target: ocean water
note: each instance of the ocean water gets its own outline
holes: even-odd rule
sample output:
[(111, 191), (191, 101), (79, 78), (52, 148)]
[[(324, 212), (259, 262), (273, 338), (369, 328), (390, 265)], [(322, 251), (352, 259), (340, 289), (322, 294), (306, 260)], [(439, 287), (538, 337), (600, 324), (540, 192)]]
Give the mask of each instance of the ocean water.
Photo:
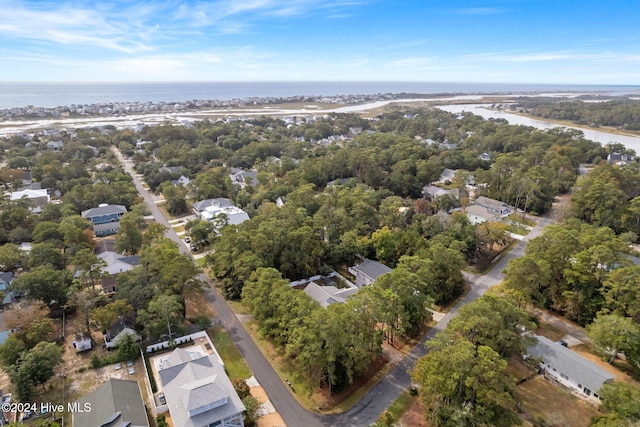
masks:
[(118, 102), (180, 102), (194, 100), (222, 100), (271, 97), (351, 95), (370, 95), (382, 93), (414, 93), (423, 94), (456, 93), (460, 94), (479, 93), (572, 92), (600, 92), (614, 95), (633, 94), (640, 94), (640, 86), (574, 85), (472, 83), (414, 82), (195, 82), (139, 83), (58, 83), (0, 82), (0, 109), (31, 106), (47, 107)]

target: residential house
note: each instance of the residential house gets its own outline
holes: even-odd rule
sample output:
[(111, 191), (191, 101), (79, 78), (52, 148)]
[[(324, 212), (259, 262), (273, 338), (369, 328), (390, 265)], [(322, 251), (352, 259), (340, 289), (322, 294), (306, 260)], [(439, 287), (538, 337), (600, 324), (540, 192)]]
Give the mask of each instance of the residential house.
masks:
[(232, 204), (228, 199), (222, 198), (218, 199), (208, 199), (195, 203), (192, 208), (195, 214), (201, 219), (213, 222), (224, 217), (227, 224), (236, 225), (250, 219), (246, 212)]
[(12, 407), (11, 403), (12, 401), (12, 394), (10, 393), (4, 394), (1, 388), (0, 393), (2, 404), (2, 409), (0, 412), (0, 425), (4, 426), (10, 424), (11, 422), (15, 422), (15, 418), (17, 417), (16, 411), (11, 411)]
[(159, 381), (163, 390), (163, 398), (170, 413), (173, 425), (183, 427), (219, 426), (224, 427), (244, 427), (243, 414), (245, 408), (224, 370), (224, 368), (215, 355), (206, 355), (199, 352), (177, 348), (163, 359), (158, 369)]
[(391, 272), (392, 269), (377, 261), (366, 259), (363, 262), (353, 267), (349, 268), (349, 272), (355, 276), (355, 285), (359, 288), (373, 283), (379, 277), (384, 274)]
[(244, 189), (247, 185), (254, 186), (258, 184), (257, 175), (258, 172), (255, 170), (249, 171), (245, 171), (241, 169), (231, 168), (230, 178), (233, 185)]
[(327, 187), (335, 187), (339, 185), (346, 185), (351, 183), (355, 181), (355, 178), (339, 178), (334, 180), (327, 183)]
[(459, 193), (460, 193), (459, 189), (454, 189), (448, 190), (432, 185), (425, 185), (422, 190), (422, 194), (425, 199), (432, 201), (438, 197), (448, 195), (457, 199), (459, 198)]
[(474, 201), (475, 205), (481, 206), (504, 217), (515, 211), (515, 208), (503, 202), (497, 200), (482, 196), (480, 196)]
[(10, 272), (0, 272), (0, 291), (4, 296), (2, 303), (4, 305), (9, 304), (15, 301), (13, 293), (9, 289), (10, 284), (13, 282), (14, 277), (13, 273), (9, 271)]
[(616, 153), (612, 153), (608, 155), (607, 159), (608, 163), (615, 165), (624, 165), (633, 160), (634, 156), (627, 154)]
[(31, 212), (36, 214), (41, 212), (44, 206), (50, 203), (50, 197), (46, 189), (30, 189), (28, 188), (23, 190), (12, 192), (10, 194), (10, 200), (19, 200), (25, 198), (29, 201), (30, 205), (31, 205), (29, 209)]
[(490, 161), (491, 159), (488, 153), (484, 152), (478, 156), (478, 159), (484, 161)]
[(437, 183), (444, 183), (453, 181), (456, 175), (456, 170), (445, 168), (436, 182)]
[(54, 151), (60, 151), (63, 149), (64, 145), (63, 141), (59, 140), (55, 140), (47, 143), (47, 149)]
[(104, 251), (96, 256), (106, 262), (106, 264), (101, 271), (106, 276), (101, 278), (102, 289), (105, 294), (113, 294), (116, 289), (117, 276), (123, 272), (129, 271), (139, 265), (140, 261), (138, 255), (133, 255), (129, 256), (120, 254), (112, 251)]
[(184, 175), (182, 175), (176, 180), (172, 180), (171, 183), (175, 186), (182, 185), (183, 187), (187, 187), (191, 181), (189, 178)]
[(116, 205), (100, 204), (98, 207), (86, 210), (81, 213), (82, 217), (89, 220), (93, 223), (93, 231), (96, 236), (104, 236), (117, 233), (120, 228), (119, 219), (128, 211), (124, 205)]
[(502, 220), (503, 217), (497, 213), (479, 205), (470, 205), (465, 208), (465, 214), (471, 223), (471, 224), (475, 225), (480, 224), (486, 222), (496, 222)]
[(207, 199), (199, 201), (193, 204), (192, 209), (193, 213), (198, 217), (201, 218), (203, 213), (208, 208), (213, 206), (219, 209), (226, 207), (234, 206), (233, 202), (226, 198), (216, 198), (212, 199)]
[(358, 289), (350, 287), (342, 289), (339, 289), (335, 286), (324, 286), (320, 285), (315, 282), (311, 282), (305, 287), (304, 291), (307, 295), (319, 303), (324, 308), (325, 308), (334, 303), (345, 303), (347, 298), (357, 293)]
[(581, 356), (572, 350), (543, 336), (536, 336), (537, 344), (528, 348), (528, 357), (541, 359), (540, 368), (546, 376), (550, 377), (573, 391), (581, 397), (598, 403), (600, 399), (599, 392), (604, 384), (613, 380), (614, 376), (602, 368)]
[(181, 173), (182, 169), (182, 166), (175, 166), (167, 167), (169, 166), (164, 166), (159, 169), (159, 172), (163, 172), (171, 174), (176, 174)]
[(104, 336), (105, 346), (109, 349), (117, 347), (120, 341), (127, 335), (131, 337), (136, 342), (142, 340), (142, 336), (133, 329), (131, 320), (120, 315), (118, 318), (103, 335)]
[(72, 426), (77, 427), (119, 427), (123, 426), (136, 427), (149, 427), (149, 423), (139, 384), (135, 381), (125, 380), (112, 378), (101, 385), (94, 391), (76, 401), (77, 407), (86, 410), (78, 411), (72, 411)]

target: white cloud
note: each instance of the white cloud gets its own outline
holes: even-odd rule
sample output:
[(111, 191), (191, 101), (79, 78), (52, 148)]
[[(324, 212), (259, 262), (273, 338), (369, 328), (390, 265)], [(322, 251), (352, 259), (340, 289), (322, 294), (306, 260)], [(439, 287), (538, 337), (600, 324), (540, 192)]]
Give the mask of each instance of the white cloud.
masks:
[(613, 52), (577, 53), (562, 51), (552, 51), (548, 52), (525, 52), (521, 53), (509, 52), (492, 52), (461, 56), (462, 60), (467, 60), (475, 62), (503, 62), (507, 63), (534, 62), (569, 61), (600, 61), (623, 62), (635, 62), (640, 61), (640, 54), (632, 54)]

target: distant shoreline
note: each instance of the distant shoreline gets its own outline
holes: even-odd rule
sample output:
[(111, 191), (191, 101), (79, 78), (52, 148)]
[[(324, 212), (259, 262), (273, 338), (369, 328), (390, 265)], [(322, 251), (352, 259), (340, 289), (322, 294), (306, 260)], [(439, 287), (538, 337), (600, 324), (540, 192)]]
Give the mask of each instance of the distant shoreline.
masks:
[(338, 98), (349, 97), (361, 98), (361, 102), (342, 103), (337, 98), (333, 103), (321, 102), (312, 103), (315, 99), (308, 99), (302, 102), (295, 102), (269, 103), (247, 106), (246, 100), (239, 100), (237, 104), (216, 108), (205, 108), (181, 111), (161, 111), (138, 114), (103, 114), (69, 117), (34, 117), (0, 120), (0, 136), (39, 130), (46, 128), (73, 128), (111, 126), (118, 128), (130, 128), (142, 123), (179, 123), (183, 121), (197, 121), (209, 118), (301, 115), (317, 115), (333, 113), (357, 113), (382, 108), (393, 103), (414, 103), (423, 102), (434, 103), (438, 102), (455, 103), (459, 102), (480, 103), (489, 98), (501, 99), (517, 96), (575, 96), (583, 93), (563, 93), (549, 94), (479, 94), (473, 93), (464, 95), (458, 94), (436, 94), (428, 96), (412, 98), (394, 98), (403, 94), (387, 94), (375, 96), (343, 95)]
[[(361, 113), (383, 108), (389, 105), (406, 103), (451, 104), (461, 103), (470, 104), (493, 102), (510, 102), (515, 97), (574, 97), (582, 95), (597, 95), (601, 93), (557, 91), (553, 92), (525, 92), (482, 94), (476, 92), (465, 94), (435, 94), (431, 95), (407, 94), (345, 95), (331, 97), (311, 97), (295, 96), (289, 99), (281, 99), (277, 102), (266, 102), (260, 105), (259, 98), (239, 99), (232, 102), (212, 101), (217, 108), (202, 106), (197, 108), (180, 110), (163, 110), (145, 113), (79, 115), (72, 117), (33, 117), (13, 119), (0, 119), (0, 136), (7, 136), (38, 131), (48, 128), (78, 128), (112, 126), (120, 129), (133, 128), (142, 125), (151, 125), (164, 123), (181, 124), (208, 119), (235, 117), (277, 116), (298, 115), (320, 115), (332, 113)], [(620, 133), (613, 130), (598, 129), (610, 133)], [(173, 105), (178, 104), (161, 102), (160, 105)], [(569, 125), (556, 121), (560, 127)], [(536, 117), (523, 114), (531, 119)], [(404, 95), (411, 98), (398, 98)]]
[(208, 100), (223, 103), (233, 100), (271, 100), (291, 98), (358, 96), (370, 96), (389, 94), (417, 95), (421, 97), (433, 97), (437, 95), (484, 94), (527, 94), (563, 92), (598, 93), (614, 96), (640, 94), (640, 85), (589, 85), (461, 82), (359, 81), (316, 81), (214, 82), (127, 82), (123, 83), (103, 82), (94, 83), (88, 82), (0, 82), (0, 113), (5, 109), (23, 108), (30, 106), (52, 109), (64, 106), (101, 104), (152, 103), (172, 104)]

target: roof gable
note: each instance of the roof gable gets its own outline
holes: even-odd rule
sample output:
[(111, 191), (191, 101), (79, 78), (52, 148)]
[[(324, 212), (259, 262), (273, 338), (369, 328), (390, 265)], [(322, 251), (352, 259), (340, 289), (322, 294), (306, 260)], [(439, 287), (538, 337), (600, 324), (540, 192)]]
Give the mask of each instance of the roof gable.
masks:
[(141, 426), (148, 427), (149, 425), (138, 382), (118, 379), (111, 379), (101, 385), (93, 392), (78, 400), (81, 406), (86, 403), (91, 404), (91, 411), (73, 413), (73, 427), (93, 427), (97, 425), (106, 425), (114, 426), (129, 422), (131, 426)]
[(211, 355), (204, 356), (196, 352), (189, 352), (179, 348), (170, 353), (162, 362), (158, 372), (164, 391), (168, 407), (175, 425), (187, 427), (206, 425), (242, 413), (245, 408), (219, 362)]
[(117, 214), (121, 213), (125, 213), (128, 211), (124, 205), (107, 205), (105, 206), (101, 206), (94, 208), (89, 209), (82, 212), (82, 218), (90, 218), (98, 216)]

